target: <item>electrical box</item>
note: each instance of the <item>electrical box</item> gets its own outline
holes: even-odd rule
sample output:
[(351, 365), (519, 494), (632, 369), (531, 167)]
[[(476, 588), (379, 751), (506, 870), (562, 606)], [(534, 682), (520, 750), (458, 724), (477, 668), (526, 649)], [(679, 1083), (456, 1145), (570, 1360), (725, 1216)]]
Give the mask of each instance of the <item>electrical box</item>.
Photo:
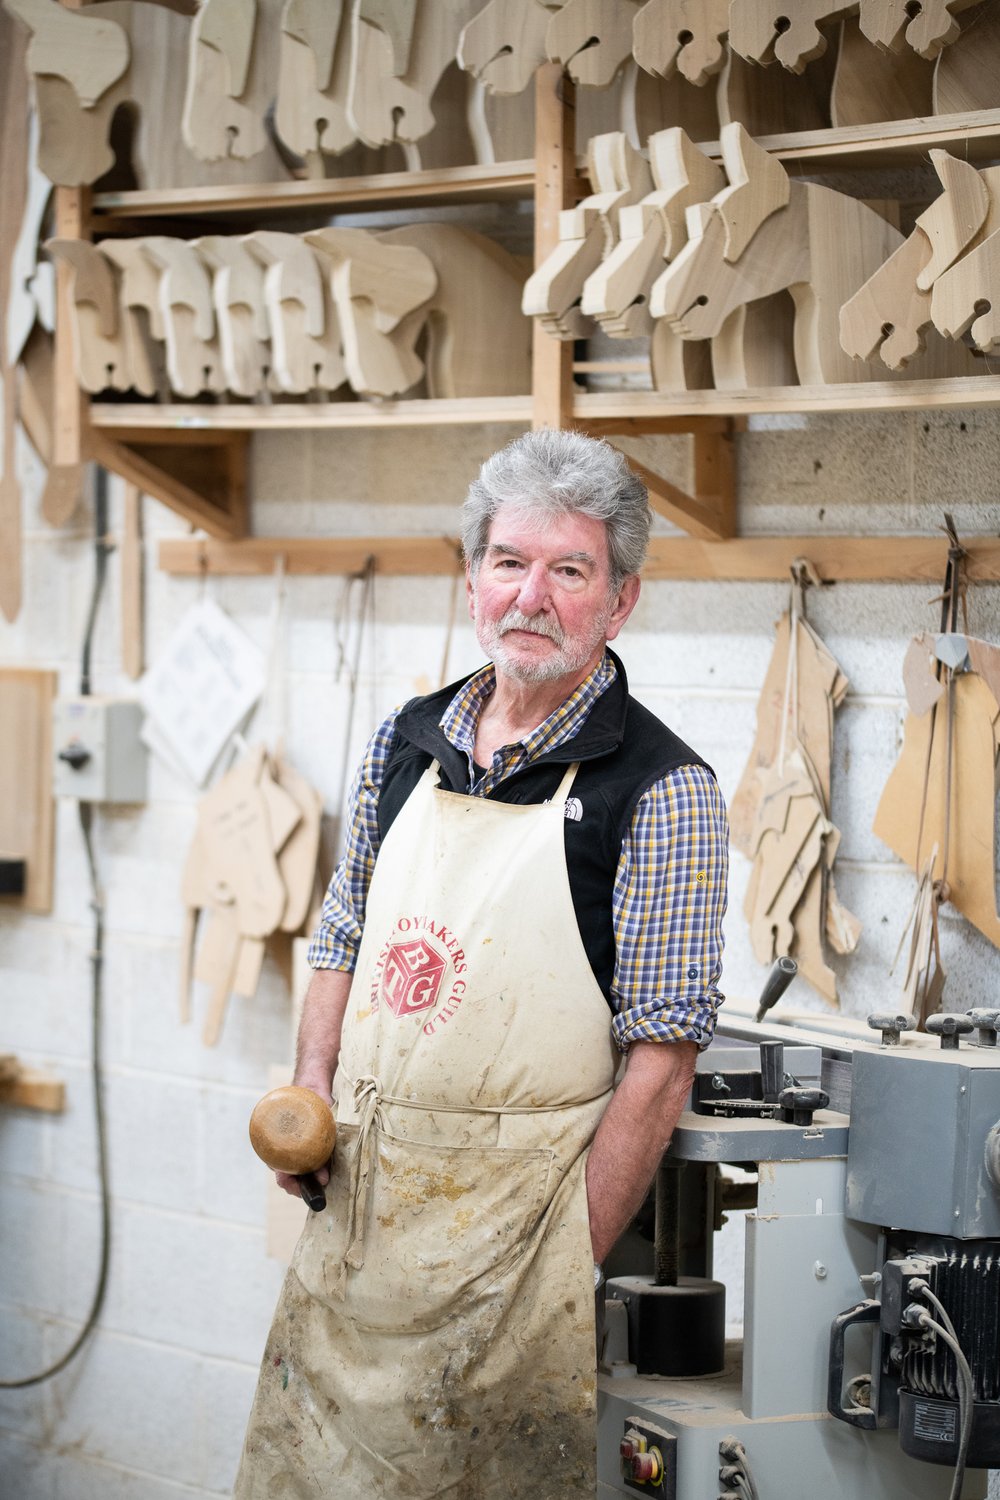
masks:
[(139, 736), (144, 714), (141, 705), (133, 700), (94, 695), (57, 699), (54, 708), (54, 794), (84, 801), (108, 803), (133, 803), (145, 801), (147, 793), (147, 751)]

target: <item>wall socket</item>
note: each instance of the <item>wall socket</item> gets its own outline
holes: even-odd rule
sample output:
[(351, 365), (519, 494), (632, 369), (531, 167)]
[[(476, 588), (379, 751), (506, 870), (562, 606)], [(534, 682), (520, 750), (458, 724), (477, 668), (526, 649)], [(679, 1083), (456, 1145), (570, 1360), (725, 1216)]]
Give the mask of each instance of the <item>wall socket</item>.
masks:
[(53, 733), (54, 764), (53, 791), (55, 795), (102, 803), (136, 803), (145, 801), (147, 793), (147, 750), (139, 737), (144, 715), (141, 705), (134, 700), (104, 696), (90, 695), (57, 699), (54, 706)]

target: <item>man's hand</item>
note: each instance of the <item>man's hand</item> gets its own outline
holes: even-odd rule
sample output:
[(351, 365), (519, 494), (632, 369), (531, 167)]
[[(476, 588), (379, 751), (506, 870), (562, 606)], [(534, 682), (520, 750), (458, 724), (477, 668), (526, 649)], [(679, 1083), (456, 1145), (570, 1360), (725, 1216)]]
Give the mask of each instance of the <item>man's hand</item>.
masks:
[[(329, 1108), (331, 1104), (331, 1087), (339, 1054), (341, 1030), (353, 976), (340, 970), (315, 970), (305, 997), (298, 1035), (296, 1068), (293, 1082), (316, 1093)], [(298, 1176), (277, 1171), (274, 1178), (281, 1189), (295, 1197), (301, 1197)], [(324, 1188), (330, 1180), (329, 1167), (325, 1165), (312, 1173)]]
[(625, 1075), (614, 1094), (598, 1128), (588, 1159), (586, 1174), (591, 1239), (595, 1264), (601, 1263), (638, 1210), (672, 1134), (678, 1116), (686, 1104), (694, 1074), (697, 1048), (694, 1042), (663, 1042), (639, 1041), (630, 1047)]

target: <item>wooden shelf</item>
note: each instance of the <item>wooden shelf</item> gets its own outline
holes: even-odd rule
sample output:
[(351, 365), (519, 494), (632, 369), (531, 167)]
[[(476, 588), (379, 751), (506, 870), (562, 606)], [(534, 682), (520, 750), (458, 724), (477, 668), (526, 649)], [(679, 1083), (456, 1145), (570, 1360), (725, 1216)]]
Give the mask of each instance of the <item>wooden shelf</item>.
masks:
[[(532, 397), (524, 396), (505, 397), (259, 404), (158, 404), (150, 402), (93, 402), (88, 410), (91, 428), (128, 441), (137, 441), (140, 435), (174, 434), (175, 440), (212, 432), (261, 432), (291, 430), (362, 429), (393, 427), (504, 424), (530, 427), (533, 413)], [(624, 413), (616, 398), (578, 396), (574, 408), (583, 425), (624, 432), (637, 426), (653, 432), (719, 432), (729, 427), (723, 413), (680, 413), (661, 397), (643, 413)], [(579, 406), (596, 400), (608, 405), (593, 408), (593, 423)]]
[(352, 177), (166, 189), (95, 193), (90, 207), (96, 232), (106, 232), (109, 218), (119, 223), (125, 220), (196, 216), (201, 219), (298, 213), (315, 207), (336, 210), (391, 208), (415, 204), (423, 206), (470, 202), (529, 199), (535, 187), (535, 165), (532, 159), (489, 164)]
[[(1000, 405), (999, 375), (916, 381), (879, 381), (817, 387), (785, 387), (723, 392), (712, 390), (671, 394), (642, 391), (575, 393), (571, 410), (573, 421), (589, 430), (620, 433), (721, 431), (726, 418), (763, 413), (821, 413), (990, 407)], [(487, 424), (531, 425), (532, 397), (515, 397), (361, 402), (193, 405), (115, 402), (93, 402), (88, 416), (94, 430), (134, 440), (142, 434), (275, 431)]]
[[(896, 167), (926, 163), (929, 150), (936, 147), (947, 149), (967, 160), (990, 161), (1000, 156), (1000, 109), (959, 114), (931, 116), (907, 120), (757, 137), (758, 144), (789, 166), (796, 164), (843, 169)], [(702, 149), (711, 156), (722, 157), (719, 141), (702, 143)]]
[[(806, 557), (824, 582), (877, 581), (940, 583), (947, 557), (947, 542), (940, 537), (889, 536), (885, 537), (806, 536), (757, 537), (710, 541), (687, 537), (653, 537), (644, 573), (646, 579), (677, 580), (787, 581), (792, 563)], [(165, 539), (159, 544), (158, 566), (177, 576), (223, 575), (256, 576), (272, 574), (280, 558), (286, 573), (309, 576), (359, 573), (371, 558), (382, 576), (452, 575), (460, 564), (460, 549), (456, 537), (381, 537), (345, 538), (245, 538), (234, 543), (209, 539)], [(976, 583), (1000, 583), (1000, 538), (962, 539), (968, 553), (967, 576)]]

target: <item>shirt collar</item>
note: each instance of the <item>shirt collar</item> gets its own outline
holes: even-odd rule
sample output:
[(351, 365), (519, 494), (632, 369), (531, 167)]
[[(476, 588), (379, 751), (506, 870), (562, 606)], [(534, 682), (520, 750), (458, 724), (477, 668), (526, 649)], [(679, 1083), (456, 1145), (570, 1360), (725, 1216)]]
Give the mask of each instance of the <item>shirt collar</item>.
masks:
[[(615, 681), (618, 673), (610, 653), (606, 651), (590, 675), (557, 707), (551, 715), (519, 742), (526, 759), (531, 760), (571, 739), (580, 731), (596, 701)], [(477, 725), (484, 705), (495, 689), (496, 677), (494, 665), (490, 663), (464, 682), (447, 707), (440, 721), (441, 730), (452, 745), (472, 758)]]

